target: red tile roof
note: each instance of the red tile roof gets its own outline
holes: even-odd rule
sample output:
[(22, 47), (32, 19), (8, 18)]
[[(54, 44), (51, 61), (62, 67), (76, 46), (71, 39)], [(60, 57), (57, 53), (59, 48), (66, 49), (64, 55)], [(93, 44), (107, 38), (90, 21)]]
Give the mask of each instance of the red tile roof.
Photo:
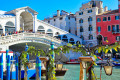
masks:
[(119, 12), (118, 8), (117, 10), (107, 11), (103, 13), (97, 14), (100, 15), (105, 15), (112, 14), (119, 13)]

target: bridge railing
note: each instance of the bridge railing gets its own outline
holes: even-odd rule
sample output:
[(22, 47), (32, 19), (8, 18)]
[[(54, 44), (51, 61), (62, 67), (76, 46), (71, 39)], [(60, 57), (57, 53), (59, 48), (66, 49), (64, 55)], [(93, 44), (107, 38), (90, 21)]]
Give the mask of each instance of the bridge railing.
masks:
[[(17, 41), (24, 39), (35, 40), (36, 39), (43, 40), (45, 43), (45, 41), (49, 43), (51, 42), (51, 40), (56, 43), (57, 46), (64, 45), (68, 44), (67, 43), (62, 41), (62, 40), (57, 39), (56, 37), (52, 37), (45, 34), (33, 33), (17, 33), (19, 34), (14, 34), (6, 36), (2, 36), (0, 39), (0, 44), (3, 44)], [(34, 37), (34, 38), (33, 39), (33, 37)]]

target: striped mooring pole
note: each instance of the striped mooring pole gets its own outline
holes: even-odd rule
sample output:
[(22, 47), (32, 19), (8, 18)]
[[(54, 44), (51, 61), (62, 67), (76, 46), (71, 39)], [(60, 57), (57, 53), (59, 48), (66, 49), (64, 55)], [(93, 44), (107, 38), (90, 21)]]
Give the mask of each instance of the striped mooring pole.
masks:
[(29, 47), (28, 46), (26, 42), (25, 51), (27, 51)]
[(18, 80), (18, 58), (17, 54), (15, 58), (16, 60), (16, 80)]
[(54, 53), (54, 44), (55, 43), (51, 42), (51, 45), (52, 55), (53, 60), (55, 56)]
[[(11, 60), (12, 60), (13, 60), (13, 56), (11, 56)], [(12, 64), (14, 63), (11, 61), (11, 65)]]
[(10, 80), (10, 55), (8, 55), (7, 58), (7, 77), (6, 75), (7, 80)]
[[(29, 75), (28, 71), (29, 69), (27, 65), (27, 80), (29, 80), (28, 73)], [(29, 63), (29, 54), (27, 54), (27, 57), (26, 57)]]
[(36, 59), (36, 80), (41, 80), (41, 61), (38, 56)]
[(37, 74), (38, 72), (37, 73), (38, 69), (38, 65), (37, 67), (38, 63), (38, 56), (36, 56), (36, 80), (37, 80), (38, 76)]
[(2, 55), (0, 57), (0, 80), (3, 80), (3, 52)]
[[(55, 62), (54, 64), (55, 59), (54, 48), (54, 44), (55, 43), (51, 42), (51, 47), (52, 53), (53, 63), (53, 67), (55, 67)], [(53, 74), (55, 74), (54, 72)], [(54, 70), (55, 70), (55, 69), (54, 68)]]
[(8, 56), (9, 50), (6, 50), (6, 61)]
[[(25, 79), (29, 80), (28, 74), (28, 70), (29, 70), (28, 66), (26, 67), (27, 71), (26, 73), (25, 71), (25, 77), (24, 75)], [(28, 46), (26, 42), (25, 51), (27, 51), (29, 47)], [(26, 57), (29, 63), (29, 54), (27, 52), (27, 57)], [(26, 75), (27, 75), (27, 76), (26, 77)]]
[(9, 79), (13, 80), (17, 79), (16, 78), (12, 71), (14, 70), (12, 70), (13, 68), (13, 56), (11, 56), (11, 68), (10, 66), (11, 70), (10, 74), (11, 78)]

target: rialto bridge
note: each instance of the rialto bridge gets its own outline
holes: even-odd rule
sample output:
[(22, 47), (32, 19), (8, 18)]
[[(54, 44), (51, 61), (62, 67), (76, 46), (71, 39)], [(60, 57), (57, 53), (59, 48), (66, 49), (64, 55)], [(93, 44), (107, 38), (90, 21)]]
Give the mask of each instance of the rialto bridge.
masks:
[[(1, 11), (0, 12), (0, 34), (3, 35), (3, 34), (6, 36), (1, 36), (0, 39), (0, 46), (1, 50), (4, 50), (9, 49), (9, 46), (20, 43), (27, 42), (38, 42), (42, 43), (47, 44), (49, 45), (51, 41), (51, 40), (55, 43), (55, 47), (57, 47), (61, 45), (66, 45), (64, 44), (69, 43), (76, 44), (77, 42), (81, 43), (81, 39), (78, 37), (70, 33), (56, 27), (47, 23), (37, 19), (37, 15), (38, 13), (29, 7), (23, 7), (21, 8), (15, 9), (7, 12)], [(11, 33), (12, 35), (5, 35), (8, 34)], [(17, 34), (13, 34), (12, 33), (14, 33), (17, 32)], [(19, 33), (20, 32), (22, 33)]]

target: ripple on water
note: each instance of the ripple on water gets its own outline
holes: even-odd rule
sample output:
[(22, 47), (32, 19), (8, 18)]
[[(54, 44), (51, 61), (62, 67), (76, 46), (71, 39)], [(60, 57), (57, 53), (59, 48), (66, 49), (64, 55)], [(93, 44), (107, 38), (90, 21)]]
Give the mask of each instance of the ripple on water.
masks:
[[(64, 77), (58, 77), (57, 80), (79, 80), (80, 69), (80, 65), (64, 65), (64, 69), (65, 68), (69, 69), (66, 73)], [(102, 68), (102, 80), (120, 80), (120, 67), (113, 67), (113, 74), (111, 76), (107, 76), (104, 71), (104, 68)], [(98, 79), (100, 76), (100, 67), (98, 66), (94, 68), (96, 69), (94, 70), (97, 75)], [(42, 80), (45, 80), (45, 78), (42, 78)]]

